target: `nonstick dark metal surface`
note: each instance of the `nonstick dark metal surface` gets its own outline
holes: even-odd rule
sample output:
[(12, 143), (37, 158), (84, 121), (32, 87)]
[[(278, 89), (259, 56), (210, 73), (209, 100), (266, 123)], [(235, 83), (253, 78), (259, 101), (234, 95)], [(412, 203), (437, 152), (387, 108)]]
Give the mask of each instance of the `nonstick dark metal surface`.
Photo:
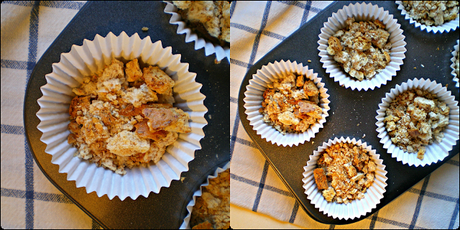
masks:
[[(369, 216), (389, 203), (439, 167), (459, 152), (458, 139), (456, 144), (443, 161), (423, 167), (412, 167), (396, 161), (380, 144), (375, 125), (378, 105), (390, 89), (410, 79), (419, 78), (428, 78), (442, 84), (455, 96), (455, 100), (459, 101), (459, 91), (452, 79), (450, 64), (451, 53), (458, 37), (458, 29), (449, 33), (435, 34), (422, 31), (410, 24), (401, 14), (395, 2), (391, 1), (382, 2), (378, 1), (372, 3), (389, 11), (398, 21), (401, 26), (406, 43), (406, 57), (400, 71), (387, 84), (373, 90), (363, 91), (352, 90), (342, 87), (329, 76), (322, 67), (318, 53), (318, 36), (323, 25), (332, 14), (351, 2), (339, 2), (333, 3), (283, 41), (251, 67), (245, 76), (240, 89), (238, 104), (239, 113), (244, 128), (269, 162), (275, 171), (303, 208), (312, 218), (320, 222), (330, 224), (347, 224), (361, 220)], [(298, 146), (288, 147), (278, 146), (267, 141), (256, 134), (249, 122), (245, 113), (243, 97), (246, 87), (253, 74), (264, 65), (283, 60), (297, 61), (306, 65), (321, 77), (330, 95), (330, 111), (323, 128), (310, 141)], [(302, 186), (303, 170), (310, 156), (323, 142), (340, 136), (361, 139), (371, 145), (378, 152), (386, 167), (388, 180), (386, 190), (380, 204), (365, 216), (351, 220), (341, 220), (326, 216), (311, 204), (306, 195)]]
[[(127, 2), (98, 1), (87, 3), (67, 26), (44, 54), (36, 65), (29, 80), (24, 101), (24, 122), (27, 140), (35, 161), (46, 177), (64, 194), (104, 228), (179, 228), (187, 213), (186, 206), (194, 193), (205, 180), (208, 175), (214, 172), (218, 166), (223, 167), (229, 160), (229, 89), (229, 62), (225, 59), (218, 64), (215, 63), (215, 55), (205, 56), (203, 49), (196, 51), (193, 43), (185, 43), (184, 35), (176, 35), (177, 26), (169, 24), (170, 15), (163, 12), (165, 3), (155, 1)], [(52, 63), (60, 62), (60, 54), (69, 52), (72, 45), (82, 45), (84, 39), (93, 40), (96, 34), (105, 37), (110, 31), (117, 36), (124, 30), (129, 37), (138, 32), (141, 39), (147, 36), (154, 42), (161, 40), (163, 47), (172, 46), (172, 54), (181, 54), (181, 62), (189, 63), (189, 71), (197, 73), (196, 81), (203, 84), (201, 91), (206, 97), (204, 102), (209, 112), (204, 116), (209, 123), (204, 127), (205, 136), (201, 141), (201, 150), (196, 151), (194, 160), (189, 163), (189, 171), (182, 173), (183, 181), (173, 181), (170, 187), (161, 189), (159, 194), (152, 193), (146, 198), (141, 196), (134, 200), (129, 197), (122, 201), (117, 197), (110, 201), (106, 195), (98, 197), (95, 192), (87, 194), (85, 188), (76, 188), (75, 181), (66, 181), (67, 174), (59, 173), (59, 166), (51, 164), (51, 155), (45, 153), (45, 144), (39, 140), (43, 134), (36, 128), (40, 121), (36, 116), (39, 107), (36, 100), (42, 96), (40, 87), (46, 84), (45, 75), (52, 72)], [(142, 31), (143, 26), (150, 29), (146, 32)]]

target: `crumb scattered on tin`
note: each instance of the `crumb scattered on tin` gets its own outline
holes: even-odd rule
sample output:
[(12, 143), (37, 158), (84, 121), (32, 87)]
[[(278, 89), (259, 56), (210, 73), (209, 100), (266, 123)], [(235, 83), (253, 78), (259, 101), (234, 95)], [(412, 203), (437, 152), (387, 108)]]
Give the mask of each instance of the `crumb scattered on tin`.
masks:
[(150, 29), (147, 27), (142, 27), (142, 31), (145, 32), (146, 32)]
[(311, 64), (311, 60), (307, 60), (309, 64), (310, 62)]
[(362, 138), (365, 138), (366, 136), (366, 134), (363, 134)]
[(418, 68), (415, 67), (412, 69), (416, 70)]
[(423, 63), (422, 65), (421, 63), (421, 67), (424, 67)]

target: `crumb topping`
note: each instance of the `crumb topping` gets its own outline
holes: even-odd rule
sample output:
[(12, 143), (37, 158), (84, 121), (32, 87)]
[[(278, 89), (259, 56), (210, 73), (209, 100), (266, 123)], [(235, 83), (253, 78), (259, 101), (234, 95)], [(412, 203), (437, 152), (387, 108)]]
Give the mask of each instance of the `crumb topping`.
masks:
[(351, 17), (345, 21), (346, 25), (346, 28), (340, 30), (328, 39), (328, 45), (327, 50), (328, 54), (333, 56), (334, 60), (340, 64), (346, 73), (348, 73), (351, 77), (360, 81), (372, 79), (375, 75), (384, 70), (391, 59), (390, 55), (391, 43), (389, 40), (390, 33), (386, 31), (385, 26), (380, 20), (355, 22), (355, 18)]
[(458, 16), (459, 9), (458, 5), (458, 1), (402, 1), (402, 5), (403, 5), (406, 11), (411, 18), (420, 23), (429, 26), (439, 26), (449, 21), (456, 19)]
[(276, 129), (283, 134), (288, 133), (299, 133), (304, 132), (319, 121), (322, 117), (322, 109), (319, 105), (319, 90), (314, 82), (303, 75), (289, 73), (289, 74), (268, 85), (263, 95), (264, 100), (260, 111), (263, 115), (263, 121), (271, 125)]
[(375, 173), (377, 169), (377, 166), (370, 156), (368, 151), (360, 146), (350, 143), (338, 143), (327, 147), (321, 155), (317, 162), (317, 167), (314, 171), (315, 182), (319, 190), (322, 190), (323, 197), (329, 202), (345, 203), (346, 204), (354, 200), (363, 198), (366, 191), (373, 183), (375, 179)]
[(68, 142), (77, 148), (76, 155), (80, 158), (94, 162), (122, 175), (126, 173), (125, 167), (130, 168), (141, 165), (146, 166), (150, 163), (157, 163), (166, 151), (166, 147), (174, 143), (178, 137), (178, 133), (189, 133), (191, 129), (188, 124), (189, 115), (180, 109), (173, 107), (174, 98), (172, 94), (173, 80), (159, 68), (150, 66), (146, 67), (141, 72), (137, 58), (124, 65), (121, 61), (115, 59), (103, 70), (90, 77), (85, 77), (80, 87), (71, 90), (77, 95), (72, 99), (69, 109), (70, 121), (68, 127), (71, 133), (68, 138)]
[(404, 92), (395, 97), (386, 110), (386, 115), (384, 119), (386, 129), (390, 137), (393, 144), (410, 153), (417, 153), (417, 158), (423, 160), (426, 150), (426, 146), (434, 142), (441, 142), (444, 136), (443, 131), (449, 123), (449, 116), (450, 108), (443, 102), (438, 99), (436, 95), (431, 93), (426, 90), (418, 89), (412, 89)]
[(230, 43), (230, 1), (172, 1), (175, 6), (179, 9), (181, 15), (185, 19), (189, 21), (193, 25), (197, 25), (194, 23), (198, 23), (204, 27), (207, 33), (213, 37), (225, 42)]
[(191, 223), (192, 229), (230, 229), (230, 170), (228, 169), (218, 174), (216, 178), (209, 179), (209, 185), (203, 188), (203, 192), (201, 197), (197, 197), (195, 206), (192, 211), (190, 223)]

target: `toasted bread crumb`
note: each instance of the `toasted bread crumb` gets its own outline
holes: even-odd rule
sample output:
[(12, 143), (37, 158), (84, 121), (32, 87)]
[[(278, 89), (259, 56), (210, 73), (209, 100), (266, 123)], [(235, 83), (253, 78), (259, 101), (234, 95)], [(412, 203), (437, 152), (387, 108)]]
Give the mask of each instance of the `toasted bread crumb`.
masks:
[[(114, 59), (105, 69), (91, 77), (85, 77), (81, 86), (72, 90), (77, 96), (72, 99), (69, 110), (70, 120), (68, 127), (71, 133), (68, 138), (68, 142), (77, 148), (77, 156), (81, 158), (98, 164), (123, 175), (126, 167), (131, 168), (135, 166), (157, 163), (166, 151), (166, 147), (174, 143), (178, 137), (178, 132), (184, 133), (192, 131), (188, 124), (189, 115), (178, 108), (173, 108), (172, 88), (175, 82), (165, 73), (160, 68), (151, 66), (144, 68), (144, 73), (140, 71), (138, 60), (134, 59), (125, 65), (119, 60)], [(152, 115), (147, 116), (142, 111), (156, 110), (169, 111), (170, 116), (160, 118)], [(153, 128), (148, 124), (165, 124)]]
[(385, 29), (385, 25), (380, 20), (373, 20), (356, 22), (354, 17), (350, 17), (345, 22), (346, 28), (338, 31), (328, 39), (328, 44), (327, 51), (351, 78), (357, 79), (359, 81), (372, 79), (375, 75), (384, 70), (386, 66), (391, 60), (390, 52), (391, 46), (391, 42), (389, 41), (390, 33)]
[(417, 158), (423, 159), (426, 147), (434, 142), (441, 142), (444, 135), (443, 131), (449, 123), (449, 115), (450, 109), (447, 104), (438, 99), (436, 95), (425, 90), (417, 88), (405, 91), (395, 97), (386, 110), (386, 114), (384, 120), (385, 126), (392, 143), (409, 153), (417, 153)]
[(228, 169), (218, 174), (216, 178), (209, 179), (209, 185), (201, 189), (203, 190), (202, 196), (197, 197), (195, 205), (192, 211), (190, 222), (192, 229), (200, 229), (204, 228), (209, 229), (229, 229), (230, 225), (230, 170)]
[(263, 95), (264, 99), (260, 111), (263, 115), (263, 121), (271, 125), (277, 130), (283, 134), (290, 133), (300, 133), (304, 132), (317, 123), (322, 117), (322, 109), (319, 105), (320, 95), (318, 87), (314, 82), (303, 75), (290, 73), (267, 86)]
[(322, 190), (322, 195), (328, 202), (347, 203), (357, 199), (362, 199), (367, 188), (371, 186), (374, 180), (377, 167), (370, 156), (368, 151), (360, 146), (350, 143), (336, 143), (326, 148), (317, 161), (317, 167), (314, 171), (315, 180), (318, 190)]

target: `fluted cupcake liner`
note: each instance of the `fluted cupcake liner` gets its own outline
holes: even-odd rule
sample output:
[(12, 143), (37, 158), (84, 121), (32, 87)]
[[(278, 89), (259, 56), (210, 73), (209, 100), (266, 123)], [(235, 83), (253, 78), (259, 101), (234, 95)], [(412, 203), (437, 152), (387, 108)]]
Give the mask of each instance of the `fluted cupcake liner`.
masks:
[[(318, 46), (320, 61), (323, 65), (326, 71), (335, 82), (339, 82), (340, 85), (353, 90), (357, 89), (359, 91), (363, 90), (366, 91), (370, 89), (373, 90), (387, 84), (396, 75), (396, 71), (399, 71), (405, 57), (406, 47), (405, 37), (400, 25), (394, 17), (382, 8), (372, 4), (357, 3), (345, 6), (332, 15), (324, 25), (319, 36)], [(333, 36), (338, 30), (345, 28), (345, 21), (350, 17), (355, 17), (356, 21), (377, 19), (383, 22), (387, 30), (390, 34), (389, 39), (392, 45), (390, 52), (391, 61), (387, 65), (385, 69), (369, 80), (366, 79), (361, 81), (353, 79), (343, 69), (338, 62), (334, 60), (333, 56), (329, 55), (327, 51), (329, 37)]]
[[(325, 85), (314, 71), (301, 63), (281, 60), (280, 62), (269, 63), (265, 65), (254, 74), (250, 80), (245, 92), (244, 103), (245, 112), (248, 116), (250, 124), (259, 136), (274, 144), (285, 146), (290, 146), (302, 144), (315, 136), (323, 126), (326, 121), (326, 117), (329, 116), (328, 111), (330, 110), (329, 103), (329, 95), (324, 85)], [(289, 133), (283, 134), (270, 125), (263, 121), (263, 114), (258, 111), (262, 106), (262, 102), (264, 101), (263, 94), (269, 84), (283, 76), (285, 76), (290, 73), (296, 73), (300, 75), (305, 75), (307, 79), (313, 80), (318, 88), (320, 96), (320, 106), (322, 109), (322, 117), (316, 124), (312, 125), (309, 129), (302, 133)]]
[[(406, 82), (397, 85), (388, 92), (382, 100), (377, 111), (376, 121), (378, 136), (383, 146), (392, 157), (404, 164), (417, 167), (421, 166), (422, 167), (441, 161), (448, 156), (448, 153), (456, 143), (459, 138), (459, 108), (458, 103), (455, 98), (447, 88), (429, 79), (411, 79)], [(389, 135), (386, 129), (384, 119), (386, 115), (386, 110), (394, 98), (405, 91), (417, 88), (419, 88), (430, 92), (436, 94), (438, 99), (446, 104), (450, 109), (448, 126), (443, 130), (444, 136), (441, 142), (439, 143), (435, 141), (426, 147), (426, 151), (423, 160), (418, 159), (416, 153), (409, 153), (392, 143)]]
[(201, 184), (199, 189), (196, 191), (194, 193), (191, 200), (190, 201), (187, 205), (186, 210), (187, 208), (188, 213), (184, 219), (180, 227), (180, 229), (189, 229), (191, 228), (190, 224), (191, 216), (193, 209), (196, 203), (196, 199), (202, 195), (202, 192), (203, 188), (209, 185), (209, 181), (210, 179), (218, 177), (218, 174), (226, 170), (230, 167), (230, 162), (227, 163), (227, 164), (222, 167), (223, 168), (219, 167), (214, 171), (214, 173), (208, 176), (205, 183)]
[[(336, 137), (325, 142), (316, 150), (315, 150), (304, 168), (303, 178), (302, 180), (305, 193), (312, 204), (321, 212), (330, 217), (337, 219), (345, 219), (345, 220), (358, 218), (370, 212), (378, 205), (386, 192), (387, 180), (385, 166), (382, 159), (380, 157), (372, 147), (365, 142), (359, 140), (341, 137), (339, 138)], [(338, 143), (351, 143), (367, 150), (370, 157), (376, 164), (375, 178), (373, 184), (365, 191), (363, 199), (354, 200), (347, 204), (343, 203), (329, 202), (324, 198), (320, 190), (318, 190), (313, 173), (314, 169), (317, 168), (317, 162), (323, 152), (329, 147)]]
[(195, 50), (199, 50), (204, 48), (205, 54), (207, 56), (215, 54), (218, 62), (225, 58), (230, 62), (230, 47), (223, 47), (219, 45), (216, 45), (200, 37), (189, 28), (187, 27), (186, 23), (177, 12), (177, 7), (169, 1), (165, 1), (166, 5), (164, 11), (164, 12), (171, 15), (171, 19), (170, 17), (169, 23), (173, 25), (177, 25), (177, 34), (185, 34), (185, 43), (194, 42), (194, 46)]
[(458, 72), (459, 66), (456, 64), (460, 58), (458, 55), (459, 55), (459, 40), (457, 40), (457, 44), (454, 47), (454, 49), (452, 53), (451, 64), (450, 66), (452, 70), (451, 73), (451, 75), (453, 76), (453, 80), (455, 83), (455, 85), (458, 89), (459, 87), (459, 79)]
[(437, 26), (428, 26), (417, 21), (412, 18), (405, 9), (405, 8), (402, 3), (402, 1), (395, 1), (398, 6), (398, 8), (401, 12), (401, 13), (409, 23), (420, 29), (422, 31), (426, 30), (425, 31), (429, 33), (431, 32), (434, 33), (442, 33), (446, 32), (455, 31), (459, 26), (459, 18), (458, 13), (455, 20), (452, 20), (441, 25)]
[[(47, 84), (41, 87), (42, 97), (38, 99), (40, 109), (37, 113), (40, 122), (37, 128), (43, 133), (41, 140), (47, 145), (45, 152), (52, 155), (52, 163), (59, 165), (59, 173), (67, 173), (67, 180), (76, 182), (76, 188), (85, 187), (87, 193), (96, 192), (99, 197), (107, 195), (110, 200), (117, 196), (123, 201), (127, 196), (135, 199), (141, 195), (147, 198), (150, 192), (159, 193), (162, 187), (169, 187), (173, 180), (179, 180), (182, 172), (188, 171), (188, 163), (195, 158), (195, 150), (202, 148), (199, 142), (204, 136), (203, 127), (208, 124), (204, 116), (208, 109), (203, 104), (205, 96), (200, 93), (201, 84), (195, 81), (196, 74), (188, 71), (188, 63), (180, 63), (181, 55), (177, 54), (173, 55), (170, 47), (163, 48), (161, 41), (153, 43), (149, 36), (141, 40), (137, 33), (130, 37), (124, 32), (117, 36), (110, 32), (105, 38), (97, 34), (92, 41), (84, 39), (82, 46), (72, 45), (70, 52), (61, 54), (59, 62), (52, 65), (53, 72), (45, 76)], [(114, 58), (129, 60), (137, 58), (145, 64), (158, 66), (168, 74), (175, 82), (173, 93), (176, 102), (174, 106), (180, 108), (190, 115), (189, 125), (193, 131), (186, 134), (180, 134), (178, 140), (172, 145), (168, 147), (165, 154), (157, 164), (146, 167), (141, 166), (130, 169), (126, 169), (127, 173), (123, 176), (73, 155), (78, 150), (67, 142), (67, 138), (70, 132), (67, 126), (70, 122), (68, 113), (71, 100), (75, 95), (71, 89), (80, 86), (84, 76), (90, 76), (108, 66)]]

